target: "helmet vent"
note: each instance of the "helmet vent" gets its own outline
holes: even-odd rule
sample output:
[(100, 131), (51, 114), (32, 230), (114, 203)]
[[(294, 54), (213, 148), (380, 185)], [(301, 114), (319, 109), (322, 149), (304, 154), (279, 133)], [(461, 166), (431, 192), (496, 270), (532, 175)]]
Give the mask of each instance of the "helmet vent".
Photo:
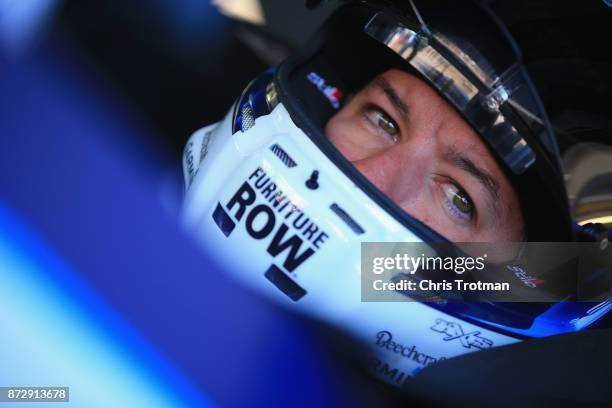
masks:
[(297, 301), (303, 297), (307, 292), (290, 277), (286, 274), (279, 268), (276, 265), (272, 264), (265, 273), (264, 276), (281, 291), (286, 295), (293, 301)]
[(277, 144), (273, 144), (270, 148), (270, 149), (288, 168), (292, 168), (296, 166), (297, 164), (284, 150)]
[(358, 235), (362, 235), (365, 231), (355, 220), (338, 205), (334, 203), (329, 207), (341, 220), (345, 222), (350, 229)]
[(242, 125), (241, 129), (243, 133), (244, 132), (250, 128), (255, 124), (255, 120), (252, 107), (249, 103), (245, 103), (242, 107), (241, 109), (242, 119)]

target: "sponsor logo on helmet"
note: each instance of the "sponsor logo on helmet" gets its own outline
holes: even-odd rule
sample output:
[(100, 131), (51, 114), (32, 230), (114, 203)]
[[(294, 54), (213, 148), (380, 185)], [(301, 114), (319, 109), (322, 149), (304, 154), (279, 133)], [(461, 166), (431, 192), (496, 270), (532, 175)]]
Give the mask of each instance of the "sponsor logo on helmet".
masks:
[(517, 265), (507, 265), (507, 269), (512, 272), (513, 272), (516, 277), (526, 286), (531, 288), (535, 288), (539, 285), (544, 283), (546, 280), (529, 275), (521, 266)]
[(479, 331), (474, 331), (469, 333), (465, 333), (462, 327), (459, 323), (451, 322), (441, 319), (437, 319), (435, 323), (430, 329), (434, 331), (446, 335), (443, 339), (445, 341), (449, 341), (459, 339), (463, 347), (470, 349), (472, 348), (483, 349), (489, 348), (493, 345), (493, 341), (481, 336)]
[(319, 91), (328, 99), (330, 103), (335, 109), (339, 109), (340, 105), (340, 102), (343, 97), (343, 92), (337, 88), (326, 84), (326, 80), (316, 73), (311, 71), (307, 76), (307, 78), (312, 84), (316, 86)]
[(398, 343), (393, 340), (393, 336), (391, 332), (384, 330), (376, 333), (376, 338), (375, 345), (379, 347), (390, 351), (403, 357), (414, 361), (423, 367), (445, 359), (444, 357), (436, 358), (418, 351), (416, 345), (408, 346)]
[(369, 367), (370, 371), (381, 379), (388, 382), (392, 384), (396, 384), (400, 386), (404, 384), (413, 375), (423, 367), (418, 367), (411, 373), (407, 373), (398, 368), (391, 365), (375, 357), (370, 357), (367, 362)]
[[(282, 191), (272, 179), (262, 168), (258, 166), (247, 178), (224, 205), (219, 202), (212, 216), (215, 222), (224, 235), (229, 237), (238, 225), (244, 228), (249, 236), (253, 239), (261, 241), (268, 241), (266, 251), (272, 258), (279, 259), (280, 264), (286, 272), (292, 273), (322, 247), (330, 237), (328, 233), (317, 225), (305, 212), (289, 199), (289, 194)], [(277, 278), (279, 273), (274, 273)]]
[[(187, 183), (187, 187), (189, 187), (193, 181), (198, 172), (199, 165), (204, 159), (208, 153), (208, 145), (210, 141), (212, 131), (207, 131), (202, 138), (200, 150), (198, 156), (196, 156), (196, 152), (194, 149), (196, 148), (196, 144), (192, 137), (184, 148), (183, 157), (184, 165), (187, 171), (188, 176)], [(199, 162), (195, 163), (197, 157), (199, 157)]]

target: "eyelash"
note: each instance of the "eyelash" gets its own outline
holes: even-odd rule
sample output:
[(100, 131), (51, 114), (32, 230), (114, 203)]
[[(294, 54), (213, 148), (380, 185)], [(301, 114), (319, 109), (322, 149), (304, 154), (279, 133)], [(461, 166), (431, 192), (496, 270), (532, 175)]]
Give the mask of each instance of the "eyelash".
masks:
[[(373, 127), (376, 132), (380, 134), (384, 137), (389, 139), (394, 143), (398, 141), (401, 130), (399, 126), (392, 116), (378, 106), (373, 104), (368, 104), (363, 108), (362, 116), (369, 126)], [(396, 130), (396, 134), (394, 135), (385, 130), (380, 126), (379, 122), (381, 119), (385, 119), (393, 125)], [(378, 115), (378, 121), (373, 121), (368, 115), (371, 113)]]
[[(442, 203), (444, 208), (454, 220), (465, 224), (473, 222), (476, 216), (477, 211), (476, 206), (473, 200), (466, 191), (455, 182), (445, 178), (445, 180), (440, 182), (440, 185), (442, 197)], [(465, 196), (471, 205), (471, 212), (469, 215), (463, 212), (452, 202), (451, 194), (456, 194), (452, 196), (453, 197), (458, 193)], [(454, 192), (449, 193), (449, 187), (454, 188)]]

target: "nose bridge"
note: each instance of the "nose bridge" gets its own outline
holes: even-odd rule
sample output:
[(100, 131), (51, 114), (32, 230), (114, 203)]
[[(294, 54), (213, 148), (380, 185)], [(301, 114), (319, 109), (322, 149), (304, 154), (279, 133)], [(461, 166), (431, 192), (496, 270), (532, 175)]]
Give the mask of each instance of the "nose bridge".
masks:
[(415, 140), (397, 145), (371, 156), (354, 162), (355, 167), (370, 181), (390, 198), (399, 203), (412, 201), (422, 192), (425, 176), (433, 158), (428, 152), (427, 142)]

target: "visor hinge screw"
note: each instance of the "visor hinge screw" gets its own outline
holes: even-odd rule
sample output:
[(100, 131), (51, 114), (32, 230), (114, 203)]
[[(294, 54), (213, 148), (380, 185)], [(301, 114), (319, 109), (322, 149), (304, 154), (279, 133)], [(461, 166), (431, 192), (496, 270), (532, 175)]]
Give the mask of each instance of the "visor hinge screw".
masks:
[(310, 177), (305, 183), (308, 188), (314, 190), (318, 188), (319, 186), (318, 182), (319, 172), (315, 169), (310, 176)]

